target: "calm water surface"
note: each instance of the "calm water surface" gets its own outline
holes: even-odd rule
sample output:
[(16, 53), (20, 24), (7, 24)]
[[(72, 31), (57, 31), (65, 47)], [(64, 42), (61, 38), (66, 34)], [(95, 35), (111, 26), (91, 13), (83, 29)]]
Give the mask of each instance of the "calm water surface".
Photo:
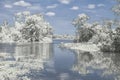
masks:
[[(24, 75), (22, 76), (26, 76), (32, 80), (120, 80), (120, 54), (116, 53), (111, 53), (93, 52), (89, 52), (73, 51), (62, 48), (60, 48), (57, 46), (61, 43), (59, 42), (71, 42), (73, 41), (55, 40), (54, 41), (52, 44), (43, 43), (45, 44), (38, 43), (24, 44), (6, 44), (1, 43), (0, 46), (0, 60), (3, 61), (3, 58), (2, 55), (7, 53), (9, 56), (8, 58), (6, 57), (4, 60), (9, 61), (26, 61), (27, 64), (30, 59), (31, 59), (35, 61), (38, 61), (36, 66), (39, 65), (40, 65), (42, 66), (41, 70), (38, 71), (38, 69), (30, 70), (33, 72)], [(33, 65), (31, 64), (35, 65), (35, 63), (29, 63), (29, 64)], [(8, 55), (4, 55), (6, 56)]]

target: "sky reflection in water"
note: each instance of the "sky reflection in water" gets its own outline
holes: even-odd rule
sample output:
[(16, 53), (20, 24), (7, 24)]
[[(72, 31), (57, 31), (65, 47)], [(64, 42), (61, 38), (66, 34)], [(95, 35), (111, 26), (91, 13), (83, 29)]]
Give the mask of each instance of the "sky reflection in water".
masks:
[[(29, 73), (21, 75), (19, 75), (19, 77), (24, 76), (26, 76), (32, 80), (115, 80), (113, 79), (119, 80), (120, 71), (120, 54), (108, 53), (96, 52), (90, 53), (90, 52), (72, 51), (64, 49), (58, 47), (58, 44), (61, 42), (59, 41), (54, 41), (54, 43), (52, 44), (43, 43), (45, 44), (38, 43), (24, 44), (0, 44), (0, 60), (3, 61), (14, 61), (18, 64), (16, 65), (21, 65), (23, 62), (24, 64), (23, 68), (28, 69), (29, 69)], [(114, 76), (117, 75), (119, 76)], [(119, 79), (117, 79), (118, 77)]]

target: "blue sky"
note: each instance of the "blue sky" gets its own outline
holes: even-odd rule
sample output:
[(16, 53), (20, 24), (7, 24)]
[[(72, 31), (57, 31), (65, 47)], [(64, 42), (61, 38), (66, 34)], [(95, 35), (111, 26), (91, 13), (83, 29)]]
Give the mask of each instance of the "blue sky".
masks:
[(85, 13), (90, 16), (90, 21), (99, 21), (103, 19), (110, 19), (114, 18), (114, 15), (112, 11), (111, 10), (112, 6), (116, 4), (115, 3), (114, 0), (0, 0), (0, 23), (4, 22), (2, 21), (4, 20), (8, 20), (10, 23), (11, 25), (13, 22), (13, 18), (15, 13), (23, 11), (30, 11), (32, 13), (42, 13), (45, 17), (46, 20), (52, 25), (54, 30), (56, 34), (73, 34), (75, 29), (73, 25), (71, 24), (73, 19), (77, 17), (79, 14), (84, 13)]

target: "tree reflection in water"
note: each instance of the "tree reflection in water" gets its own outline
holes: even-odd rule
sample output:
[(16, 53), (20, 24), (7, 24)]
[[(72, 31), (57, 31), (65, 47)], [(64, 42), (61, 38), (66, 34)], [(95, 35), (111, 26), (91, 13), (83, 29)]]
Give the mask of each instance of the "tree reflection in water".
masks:
[(76, 60), (72, 68), (72, 71), (76, 72), (80, 74), (85, 75), (96, 73), (96, 71), (101, 71), (101, 73), (99, 74), (101, 77), (110, 76), (114, 77), (115, 80), (119, 80), (120, 78), (119, 74), (120, 76), (120, 53), (110, 53), (94, 52), (84, 52), (77, 50), (76, 50), (74, 54), (75, 54)]
[[(63, 50), (57, 47), (58, 46), (57, 44), (35, 43), (27, 43), (23, 44), (3, 44), (1, 45), (0, 43), (0, 62), (1, 60), (0, 67), (0, 80), (43, 80), (115, 80), (120, 80), (120, 58), (120, 54), (118, 53), (111, 53), (93, 52), (84, 52), (76, 50), (77, 51), (71, 52), (73, 51)], [(54, 51), (53, 49), (54, 47)]]
[(27, 58), (31, 58), (32, 57), (39, 60), (45, 61), (45, 60), (49, 61), (53, 56), (53, 49), (52, 44), (44, 43), (29, 43), (31, 44), (27, 43), (29, 44), (20, 44), (16, 45), (15, 52), (15, 54), (14, 55), (16, 59), (18, 59), (23, 57), (24, 59)]
[[(1, 62), (0, 65), (1, 72), (0, 73), (0, 80), (8, 79), (11, 80), (19, 80), (23, 79), (24, 80), (28, 79), (29, 80), (29, 79), (33, 80), (38, 79), (42, 76), (43, 76), (42, 72), (44, 71), (51, 72), (49, 71), (54, 72), (56, 71), (54, 69), (53, 54), (54, 56), (53, 51), (53, 46), (52, 44), (44, 43), (26, 43), (24, 44), (16, 44), (14, 47), (8, 44), (6, 48), (6, 46), (3, 46), (1, 47), (5, 49), (4, 50), (0, 52), (0, 56), (2, 56)], [(10, 52), (5, 50), (10, 50), (7, 48), (11, 48), (12, 47), (11, 51), (12, 50), (15, 52), (13, 53), (8, 53)], [(11, 62), (10, 58), (8, 61), (8, 55), (12, 60)], [(4, 45), (4, 43), (2, 44)], [(46, 67), (47, 65), (47, 69)]]

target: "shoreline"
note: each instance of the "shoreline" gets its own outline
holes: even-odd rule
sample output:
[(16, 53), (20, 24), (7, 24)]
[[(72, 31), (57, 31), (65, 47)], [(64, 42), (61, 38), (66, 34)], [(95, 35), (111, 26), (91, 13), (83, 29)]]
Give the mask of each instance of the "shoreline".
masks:
[(96, 44), (88, 43), (61, 43), (60, 46), (61, 47), (73, 50), (79, 50), (84, 51), (93, 52), (100, 51), (100, 49)]

